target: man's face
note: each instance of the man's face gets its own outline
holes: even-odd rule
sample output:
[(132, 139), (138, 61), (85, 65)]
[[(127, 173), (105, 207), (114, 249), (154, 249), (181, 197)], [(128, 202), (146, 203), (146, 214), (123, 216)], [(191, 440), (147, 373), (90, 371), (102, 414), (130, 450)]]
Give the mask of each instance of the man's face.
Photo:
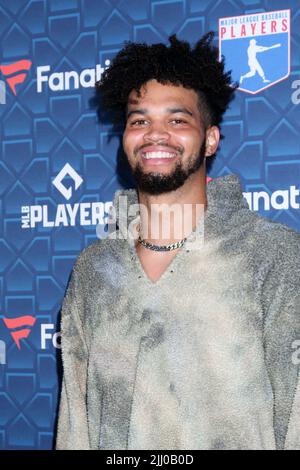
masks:
[(135, 91), (130, 92), (128, 102), (127, 119), (125, 131), (123, 137), (123, 147), (139, 189), (150, 194), (160, 194), (178, 189), (187, 181), (189, 176), (199, 170), (205, 157), (205, 142), (206, 134), (205, 129), (198, 106), (198, 97), (195, 91), (181, 86), (163, 85), (155, 80), (150, 80), (141, 90), (141, 95), (139, 99)]

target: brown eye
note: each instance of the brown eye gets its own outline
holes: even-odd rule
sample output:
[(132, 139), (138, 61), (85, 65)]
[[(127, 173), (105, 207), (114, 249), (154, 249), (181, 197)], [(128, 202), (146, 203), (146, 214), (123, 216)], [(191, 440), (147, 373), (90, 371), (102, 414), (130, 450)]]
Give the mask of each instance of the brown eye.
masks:
[(136, 126), (143, 125), (147, 122), (145, 120), (141, 119), (140, 120), (136, 120), (129, 124), (132, 126)]
[(175, 119), (171, 122), (174, 122), (176, 124), (184, 124), (187, 122), (181, 119)]

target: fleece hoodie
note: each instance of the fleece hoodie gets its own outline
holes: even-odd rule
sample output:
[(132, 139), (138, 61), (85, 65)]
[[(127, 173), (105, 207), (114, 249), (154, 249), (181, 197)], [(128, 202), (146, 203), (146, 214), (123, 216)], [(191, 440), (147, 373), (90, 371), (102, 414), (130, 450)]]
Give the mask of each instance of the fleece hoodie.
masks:
[[(237, 175), (230, 175), (212, 180), (207, 186), (208, 207), (195, 233), (201, 233), (204, 224), (204, 242), (194, 234), (179, 251), (159, 280), (154, 282), (147, 277), (138, 258), (133, 238), (98, 240), (81, 252), (75, 264), (62, 308), (62, 352), (64, 371), (58, 423), (57, 449), (267, 449), (300, 448), (300, 385), (298, 379), (300, 356), (300, 235), (283, 225), (266, 220), (248, 209)], [(138, 203), (137, 193), (134, 189), (116, 192), (114, 203), (120, 227), (130, 223), (134, 216), (128, 215), (130, 206)], [(120, 196), (128, 196), (128, 208), (121, 210)], [(122, 228), (115, 232), (122, 237)]]

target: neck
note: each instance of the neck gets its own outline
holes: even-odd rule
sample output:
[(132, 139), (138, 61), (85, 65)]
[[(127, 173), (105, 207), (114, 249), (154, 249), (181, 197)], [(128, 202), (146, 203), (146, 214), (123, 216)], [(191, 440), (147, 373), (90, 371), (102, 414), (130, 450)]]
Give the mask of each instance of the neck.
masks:
[(173, 243), (177, 242), (188, 236), (196, 227), (199, 219), (203, 213), (207, 206), (206, 187), (206, 172), (203, 164), (200, 169), (189, 177), (186, 181), (183, 186), (174, 191), (158, 195), (153, 195), (138, 191), (140, 207), (140, 225), (141, 237), (148, 242), (159, 245)]

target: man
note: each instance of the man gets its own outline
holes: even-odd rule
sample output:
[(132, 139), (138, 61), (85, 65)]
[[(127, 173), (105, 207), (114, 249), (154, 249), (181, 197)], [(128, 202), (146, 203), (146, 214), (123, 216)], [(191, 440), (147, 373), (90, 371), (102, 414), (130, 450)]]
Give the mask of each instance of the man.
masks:
[[(247, 208), (237, 176), (229, 175), (206, 183), (206, 160), (216, 153), (220, 137), (220, 124), (234, 92), (229, 73), (224, 73), (224, 63), (218, 61), (218, 50), (212, 46), (213, 33), (208, 33), (193, 48), (172, 35), (169, 46), (128, 43), (119, 53), (97, 87), (103, 108), (113, 114), (118, 122), (124, 122), (123, 148), (137, 183), (137, 190), (117, 191), (114, 203), (119, 228), (106, 239), (97, 241), (80, 254), (74, 268), (62, 310), (62, 352), (64, 372), (58, 427), (57, 449), (280, 449), (299, 446), (298, 423), (299, 403), (297, 345), (300, 338), (299, 259), (299, 235), (287, 227), (262, 219)], [(163, 233), (164, 207), (176, 208), (169, 218), (168, 230)], [(187, 207), (188, 217), (180, 217)], [(141, 210), (136, 214), (136, 203)]]

